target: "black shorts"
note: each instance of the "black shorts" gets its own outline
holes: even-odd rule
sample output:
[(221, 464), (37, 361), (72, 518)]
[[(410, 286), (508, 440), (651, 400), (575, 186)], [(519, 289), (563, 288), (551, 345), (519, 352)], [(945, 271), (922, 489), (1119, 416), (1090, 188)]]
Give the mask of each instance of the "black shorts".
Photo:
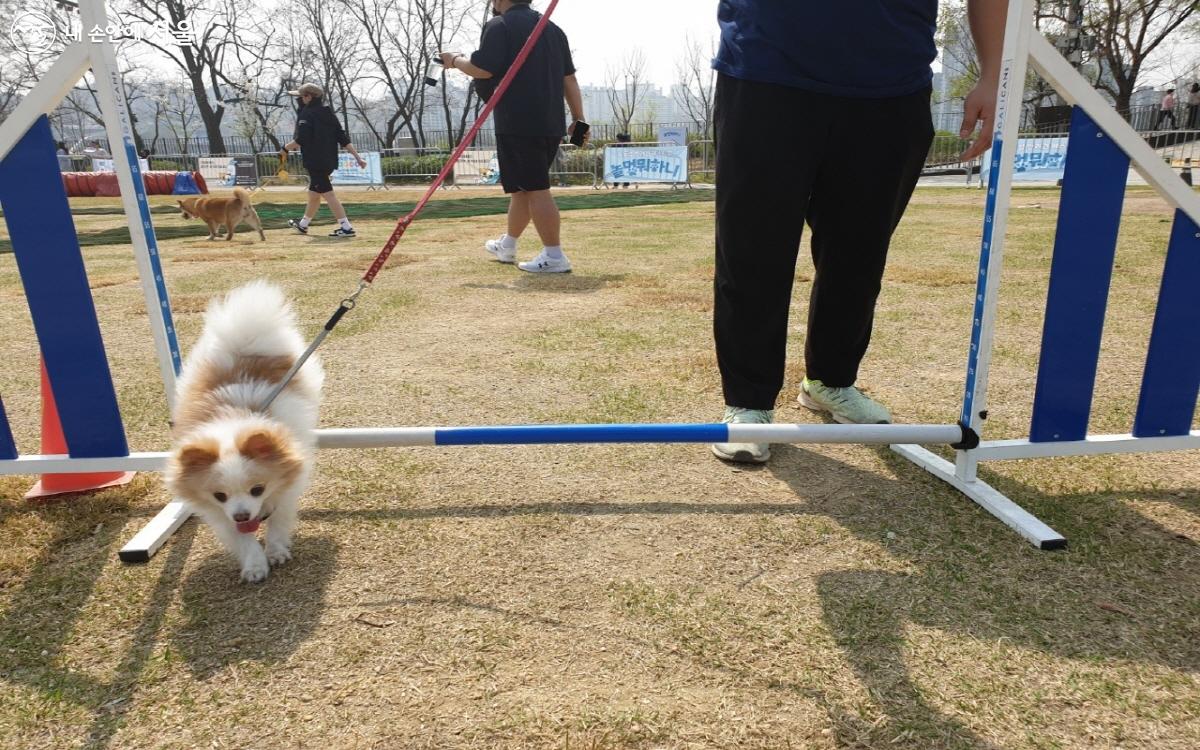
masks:
[(505, 193), (545, 190), (550, 188), (549, 171), (557, 156), (561, 138), (550, 136), (528, 136), (497, 134), (496, 141), (501, 183)]
[(309, 182), (308, 191), (322, 194), (334, 191), (330, 177), (333, 170), (325, 168), (316, 169), (308, 168), (309, 176)]

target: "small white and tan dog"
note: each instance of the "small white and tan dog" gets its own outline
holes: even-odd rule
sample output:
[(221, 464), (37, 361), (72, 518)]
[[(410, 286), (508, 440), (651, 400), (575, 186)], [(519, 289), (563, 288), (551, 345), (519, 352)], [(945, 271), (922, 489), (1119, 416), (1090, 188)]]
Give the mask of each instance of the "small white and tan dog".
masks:
[[(202, 334), (188, 358), (178, 383), (173, 427), (174, 445), (165, 480), (174, 496), (183, 500), (212, 528), (221, 542), (239, 559), (243, 581), (258, 582), (266, 579), (270, 567), (291, 559), (291, 538), (298, 519), (298, 500), (309, 484), (316, 440), (315, 431), (324, 373), (317, 357), (310, 358), (265, 412), (261, 407), (274, 386), (278, 384), (306, 348), (297, 327), (295, 313), (281, 289), (264, 281), (255, 281), (209, 304)], [(262, 522), (266, 520), (265, 553), (255, 534)]]

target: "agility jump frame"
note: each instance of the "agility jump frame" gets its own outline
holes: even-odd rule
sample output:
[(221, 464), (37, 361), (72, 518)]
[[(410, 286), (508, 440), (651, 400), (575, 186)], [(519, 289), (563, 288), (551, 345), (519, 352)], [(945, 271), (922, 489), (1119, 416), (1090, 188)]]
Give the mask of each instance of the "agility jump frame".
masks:
[[(983, 231), (972, 336), (961, 422), (980, 435), (988, 413), (986, 400), (1014, 163), (1010, 151), (1017, 143), (1023, 87), (1029, 62), (1073, 108), (1030, 431), (1027, 439), (986, 441), (971, 449), (959, 450), (953, 464), (918, 446), (900, 445), (892, 448), (963, 492), (1040, 548), (1060, 547), (1066, 540), (976, 477), (978, 462), (988, 460), (1200, 449), (1200, 431), (1193, 429), (1200, 375), (1200, 198), (1155, 153), (1141, 137), (1034, 28), (1034, 1), (1020, 0), (1010, 5), (1002, 60), (991, 167)], [(1135, 417), (1130, 434), (1088, 435), (1088, 425), (1126, 181), (1130, 165), (1176, 209)]]
[[(1043, 549), (1063, 546), (1063, 538), (974, 476), (979, 459), (1200, 448), (1200, 436), (1188, 426), (1178, 435), (1177, 422), (1141, 421), (1128, 436), (1086, 437), (1086, 408), (1082, 435), (1057, 431), (1055, 439), (979, 443), (977, 433), (987, 415), (984, 406), (1012, 172), (1003, 144), (1015, 142), (1019, 117), (1007, 117), (1011, 101), (1018, 108), (1027, 60), (1031, 55), (1057, 89), (1078, 106), (1080, 121), (1101, 123), (1088, 131), (1130, 155), (1135, 165), (1178, 209), (1176, 225), (1192, 233), (1172, 240), (1171, 256), (1195, 284), (1200, 202), (1032, 28), (1032, 3), (1026, 0), (1010, 8), (983, 244), (979, 285), (962, 420), (959, 425), (782, 425), (671, 424), (319, 429), (320, 448), (590, 443), (744, 442), (885, 444), (949, 482)], [(168, 405), (172, 405), (180, 358), (152, 225), (134, 148), (134, 139), (111, 43), (80, 36), (0, 129), (0, 196), (54, 393), (67, 407), (60, 406), (69, 455), (18, 455), (0, 406), (0, 475), (110, 471), (161, 471), (166, 465), (166, 452), (129, 453), (78, 244), (45, 119), (88, 68), (95, 72), (110, 142), (123, 144), (114, 155), (153, 335)], [(120, 551), (122, 561), (146, 561), (190, 514), (178, 501), (170, 503)], [(1177, 366), (1179, 331), (1169, 326), (1161, 335), (1156, 321), (1157, 356), (1152, 394), (1164, 378), (1177, 394), (1165, 408), (1157, 397), (1146, 397), (1150, 416), (1165, 410), (1178, 417), (1188, 389), (1187, 381), (1162, 373), (1158, 358)], [(58, 207), (55, 222), (68, 230), (38, 239), (21, 221), (27, 195)], [(107, 26), (103, 0), (81, 0), (81, 16), (86, 28)], [(954, 465), (917, 445), (950, 445), (959, 451)], [(67, 317), (46, 302), (69, 296), (77, 310)], [(20, 190), (4, 190), (6, 170), (26, 176)], [(33, 258), (52, 246), (57, 256), (43, 268)], [(1048, 401), (1063, 384), (1051, 375), (1045, 387)], [(1160, 300), (1159, 312), (1167, 318), (1179, 311), (1174, 300), (1166, 309)], [(1175, 300), (1179, 292), (1164, 285), (1163, 299)], [(1191, 403), (1194, 411), (1197, 376), (1191, 380)], [(75, 281), (63, 286), (63, 268)], [(78, 366), (86, 354), (89, 367)], [(36, 223), (44, 230), (45, 214)]]

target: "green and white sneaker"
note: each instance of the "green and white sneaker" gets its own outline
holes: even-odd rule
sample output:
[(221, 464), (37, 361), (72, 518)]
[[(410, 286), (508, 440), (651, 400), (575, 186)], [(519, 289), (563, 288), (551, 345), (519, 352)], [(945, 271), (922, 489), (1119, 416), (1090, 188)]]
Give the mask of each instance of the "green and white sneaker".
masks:
[(804, 406), (812, 410), (831, 415), (835, 422), (846, 424), (891, 424), (891, 415), (888, 409), (865, 395), (857, 387), (827, 387), (821, 381), (804, 378), (798, 400)]
[[(718, 443), (711, 446), (713, 454), (723, 460), (741, 463), (766, 463), (770, 457), (769, 443)], [(722, 422), (728, 424), (773, 424), (774, 410), (756, 410), (737, 407), (726, 406)]]

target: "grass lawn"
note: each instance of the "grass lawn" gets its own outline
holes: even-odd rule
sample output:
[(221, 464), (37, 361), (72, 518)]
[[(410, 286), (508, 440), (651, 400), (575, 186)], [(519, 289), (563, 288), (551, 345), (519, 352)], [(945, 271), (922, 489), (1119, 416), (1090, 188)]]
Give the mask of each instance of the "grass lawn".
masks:
[[(1194, 453), (988, 463), (981, 476), (1070, 538), (1067, 551), (1041, 553), (954, 491), (884, 449), (855, 446), (777, 446), (766, 468), (737, 468), (717, 462), (703, 445), (448, 448), (324, 452), (302, 514), (293, 560), (258, 586), (239, 584), (237, 567), (207, 529), (190, 522), (145, 566), (122, 565), (115, 552), (169, 499), (156, 475), (88, 497), (36, 506), (21, 500), (32, 478), (0, 477), (0, 748), (1179, 748), (1200, 747), (1200, 463)], [(322, 420), (326, 426), (448, 425), (569, 422), (714, 421), (723, 405), (711, 339), (712, 202), (691, 202), (565, 211), (564, 239), (576, 273), (543, 278), (490, 262), (480, 245), (501, 230), (498, 216), (432, 218), (414, 223), (380, 278), (322, 349), (328, 376)], [(921, 188), (897, 234), (861, 384), (907, 422), (953, 423), (962, 395), (984, 194), (976, 190)], [(310, 335), (352, 289), (393, 225), (378, 219), (360, 221), (354, 242), (269, 230), (266, 244), (244, 231), (232, 244), (183, 235), (183, 219), (163, 212), (163, 262), (182, 344), (191, 347), (209, 297), (255, 276), (274, 278), (293, 294)], [(1014, 195), (986, 438), (1023, 437), (1028, 429), (1058, 192), (1019, 188)], [(1130, 189), (1091, 424), (1094, 432), (1128, 432), (1134, 410), (1172, 214), (1149, 190)], [(126, 244), (86, 246), (85, 257), (133, 451), (166, 447), (166, 409), (133, 260)], [(0, 388), (19, 448), (36, 453), (39, 423), (37, 349), (12, 255), (0, 255)], [(776, 415), (780, 421), (820, 421), (796, 404), (811, 267), (804, 248), (797, 270), (789, 378)], [(119, 215), (79, 215), (80, 234), (119, 227)], [(299, 202), (299, 194), (271, 193), (270, 203)], [(445, 190), (439, 201), (482, 195)], [(371, 201), (412, 201), (394, 192)]]

